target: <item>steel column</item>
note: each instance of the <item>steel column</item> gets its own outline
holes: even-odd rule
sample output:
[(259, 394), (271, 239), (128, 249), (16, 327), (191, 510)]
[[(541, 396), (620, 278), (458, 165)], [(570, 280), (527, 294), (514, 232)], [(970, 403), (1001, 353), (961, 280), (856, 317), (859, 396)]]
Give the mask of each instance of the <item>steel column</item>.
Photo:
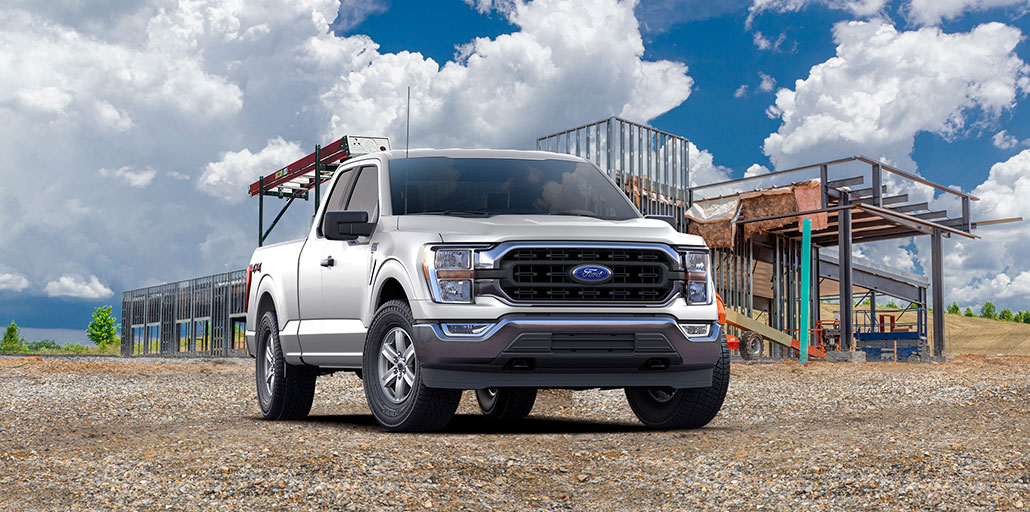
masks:
[(882, 170), (880, 164), (872, 164), (872, 198), (874, 206), (882, 206)]
[(937, 358), (942, 357), (945, 349), (945, 312), (943, 282), (942, 237), (942, 230), (934, 229), (931, 235), (931, 267), (932, 271), (931, 282), (933, 301), (932, 305), (933, 309), (933, 356)]
[[(839, 281), (840, 331), (841, 349), (851, 350), (853, 337), (853, 314), (854, 306), (852, 298), (852, 256), (851, 209), (843, 209), (838, 212), (838, 247)], [(849, 204), (849, 199), (848, 193), (841, 191), (841, 204)]]

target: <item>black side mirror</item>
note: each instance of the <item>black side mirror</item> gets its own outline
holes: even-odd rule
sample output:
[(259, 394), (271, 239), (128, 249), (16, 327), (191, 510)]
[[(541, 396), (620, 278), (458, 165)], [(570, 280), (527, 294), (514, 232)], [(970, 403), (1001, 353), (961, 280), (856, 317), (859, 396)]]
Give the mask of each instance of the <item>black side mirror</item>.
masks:
[(664, 221), (671, 225), (672, 227), (676, 228), (675, 220), (676, 220), (674, 216), (656, 215), (646, 215), (645, 218), (647, 219), (651, 219)]
[(354, 240), (361, 236), (368, 236), (373, 232), (375, 224), (368, 222), (368, 213), (364, 211), (350, 210), (342, 211), (330, 211), (326, 212), (322, 228), (323, 234), (328, 240), (339, 240), (343, 241)]

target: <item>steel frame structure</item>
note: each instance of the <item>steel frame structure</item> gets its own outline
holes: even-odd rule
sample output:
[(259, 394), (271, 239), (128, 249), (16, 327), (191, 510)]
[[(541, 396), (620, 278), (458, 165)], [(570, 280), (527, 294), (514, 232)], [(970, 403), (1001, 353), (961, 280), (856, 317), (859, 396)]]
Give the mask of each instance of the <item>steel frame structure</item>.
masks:
[(689, 141), (685, 138), (616, 117), (603, 120), (538, 138), (535, 145), (538, 150), (572, 154), (589, 160), (603, 169), (630, 197), (643, 214), (674, 217), (677, 229), (685, 230), (686, 226), (683, 214), (689, 188)]
[[(820, 209), (736, 221), (738, 225), (775, 219), (792, 219), (814, 214), (827, 214), (829, 227), (813, 234), (813, 245), (817, 248), (837, 247), (837, 256), (832, 262), (819, 256), (819, 250), (812, 251), (812, 297), (819, 297), (820, 280), (831, 278), (838, 281), (838, 297), (848, 298), (840, 301), (842, 345), (853, 347), (854, 323), (853, 293), (856, 288), (895, 297), (927, 307), (926, 285), (910, 282), (873, 267), (854, 264), (852, 253), (856, 243), (930, 235), (932, 252), (931, 279), (934, 307), (943, 310), (943, 270), (941, 260), (941, 239), (953, 236), (978, 238), (970, 232), (978, 225), (970, 220), (970, 203), (978, 198), (865, 156), (852, 156), (760, 175), (699, 186), (690, 185), (688, 139), (615, 117), (537, 138), (536, 149), (578, 155), (595, 163), (629, 194), (643, 214), (673, 215), (677, 229), (687, 231), (685, 212), (695, 201), (737, 195), (746, 191), (766, 189), (811, 179), (819, 180)], [(780, 330), (798, 329), (801, 288), (801, 233), (794, 224), (744, 239), (742, 230), (738, 230), (731, 248), (713, 248), (713, 265), (717, 289), (727, 306), (752, 317), (759, 309), (769, 314), (769, 325)], [(962, 216), (950, 218), (947, 211), (930, 211), (928, 202), (912, 203), (907, 193), (892, 194), (890, 189), (915, 186), (927, 186), (936, 194), (949, 194), (960, 200)], [(767, 278), (772, 289), (768, 298), (756, 294), (755, 276), (761, 261), (773, 268)], [(934, 315), (933, 354), (940, 357), (944, 350), (944, 315)], [(809, 304), (811, 325), (820, 325), (819, 299)], [(831, 171), (857, 166), (868, 167), (868, 173), (844, 170), (844, 176), (831, 176)], [(721, 190), (728, 193), (721, 196), (710, 194)]]
[(246, 272), (239, 270), (123, 292), (122, 313), (121, 354), (127, 356), (210, 357), (246, 356), (244, 304), (245, 300)]

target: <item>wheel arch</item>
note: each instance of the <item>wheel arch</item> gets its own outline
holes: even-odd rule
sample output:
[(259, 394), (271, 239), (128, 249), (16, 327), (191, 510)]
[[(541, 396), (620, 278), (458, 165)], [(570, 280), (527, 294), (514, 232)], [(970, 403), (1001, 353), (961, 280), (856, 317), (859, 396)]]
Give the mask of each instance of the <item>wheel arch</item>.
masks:
[(366, 326), (370, 326), (376, 312), (381, 305), (390, 300), (399, 299), (408, 301), (417, 300), (417, 296), (408, 274), (398, 260), (392, 258), (383, 262), (374, 278), (373, 292), (370, 298), (368, 311), (364, 322)]

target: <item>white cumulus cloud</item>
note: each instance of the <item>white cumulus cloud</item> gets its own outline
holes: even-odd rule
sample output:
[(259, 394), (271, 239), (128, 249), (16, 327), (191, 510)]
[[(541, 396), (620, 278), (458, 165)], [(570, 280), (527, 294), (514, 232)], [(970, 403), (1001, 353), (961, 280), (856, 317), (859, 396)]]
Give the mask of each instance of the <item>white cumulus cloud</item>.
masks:
[[(1002, 307), (1030, 309), (1030, 261), (1026, 257), (1030, 249), (1030, 202), (1013, 199), (1030, 197), (1030, 149), (1026, 149), (1006, 160), (992, 165), (988, 178), (971, 192), (981, 200), (971, 204), (973, 221), (1022, 217), (1024, 221), (980, 227), (977, 231), (982, 240), (953, 239), (945, 250), (945, 280), (948, 296), (964, 304), (981, 304), (989, 299)], [(930, 262), (927, 258), (923, 263), (924, 267)], [(921, 247), (920, 254), (925, 254)]]
[(763, 165), (758, 164), (753, 164), (746, 169), (743, 177), (747, 178), (752, 177), (758, 176), (771, 173), (769, 169)]
[(112, 290), (100, 282), (96, 275), (91, 275), (88, 280), (76, 275), (64, 275), (56, 280), (50, 281), (44, 286), (44, 293), (51, 297), (66, 297), (88, 299), (101, 299), (110, 297), (114, 294)]
[(915, 23), (925, 25), (934, 25), (939, 24), (943, 21), (956, 18), (968, 12), (981, 11), (994, 8), (1005, 7), (1017, 8), (1023, 14), (1030, 8), (1030, 1), (1026, 0), (910, 0), (909, 4), (903, 9), (908, 19)]
[(133, 170), (128, 166), (124, 166), (116, 169), (110, 169), (102, 168), (98, 171), (101, 176), (108, 177), (112, 177), (125, 182), (128, 185), (135, 188), (143, 188), (149, 185), (156, 176), (157, 172), (149, 166), (142, 170)]
[(902, 33), (885, 21), (839, 23), (834, 27), (837, 55), (811, 69), (808, 77), (797, 81), (793, 89), (780, 89), (770, 113), (783, 119), (780, 128), (764, 140), (764, 150), (778, 168), (830, 159), (841, 155), (862, 154), (885, 158), (907, 169), (916, 168), (910, 157), (916, 133), (928, 131), (950, 139), (966, 128), (968, 113), (977, 111), (992, 119), (1013, 106), (1018, 96), (1030, 90), (1030, 69), (1013, 50), (1023, 37), (1018, 29), (997, 23), (980, 25), (967, 33), (947, 34), (933, 27)]
[(0, 290), (8, 290), (18, 292), (22, 291), (28, 287), (30, 283), (24, 276), (16, 273), (0, 272)]
[(218, 161), (208, 163), (196, 186), (210, 195), (223, 197), (232, 202), (238, 202), (245, 198), (239, 192), (262, 176), (266, 175), (295, 161), (310, 152), (301, 148), (299, 143), (286, 141), (279, 136), (268, 141), (265, 147), (255, 153), (246, 148), (239, 151), (223, 153)]
[(589, 7), (569, 0), (536, 0), (532, 2), (512, 2), (503, 15), (520, 30), (491, 39), (478, 38), (462, 48), (460, 59), (442, 64), (417, 53), (380, 54), (373, 48), (366, 53), (367, 63), (342, 76), (322, 97), (323, 109), (333, 113), (330, 126), (333, 133), (379, 133), (393, 136), (404, 134), (407, 88), (411, 87), (411, 146), (461, 146), (526, 147), (543, 133), (616, 115), (645, 122), (681, 104), (690, 94), (693, 83), (684, 64), (666, 60), (643, 60), (644, 46), (634, 12), (635, 3), (612, 0), (594, 0)]
[(994, 146), (1000, 149), (1007, 150), (1012, 149), (1018, 146), (1023, 145), (1030, 144), (1030, 140), (1021, 140), (1007, 133), (1007, 130), (1001, 130), (992, 137), (992, 142)]
[(749, 27), (756, 16), (767, 11), (781, 13), (796, 12), (813, 5), (819, 5), (830, 9), (843, 10), (860, 17), (867, 17), (881, 12), (887, 3), (887, 0), (754, 0), (749, 9), (749, 14), (746, 22)]
[(768, 92), (772, 92), (775, 87), (777, 82), (776, 79), (769, 75), (759, 71), (760, 83), (759, 88), (763, 91)]

